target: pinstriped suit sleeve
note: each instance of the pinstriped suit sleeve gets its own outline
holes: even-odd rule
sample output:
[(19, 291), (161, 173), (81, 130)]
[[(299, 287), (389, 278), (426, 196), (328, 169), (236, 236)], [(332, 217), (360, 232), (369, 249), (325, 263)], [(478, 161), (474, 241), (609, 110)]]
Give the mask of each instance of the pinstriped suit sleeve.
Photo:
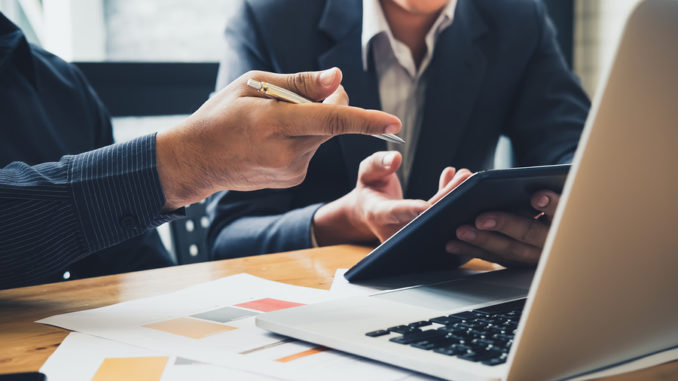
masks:
[(179, 214), (161, 214), (165, 200), (156, 169), (155, 135), (149, 135), (129, 142), (105, 147), (78, 155), (64, 156), (59, 162), (47, 163), (32, 166), (19, 162), (12, 163), (0, 170), (0, 267), (0, 288), (17, 287), (64, 268), (73, 262), (87, 255), (139, 235), (163, 223), (178, 218)]

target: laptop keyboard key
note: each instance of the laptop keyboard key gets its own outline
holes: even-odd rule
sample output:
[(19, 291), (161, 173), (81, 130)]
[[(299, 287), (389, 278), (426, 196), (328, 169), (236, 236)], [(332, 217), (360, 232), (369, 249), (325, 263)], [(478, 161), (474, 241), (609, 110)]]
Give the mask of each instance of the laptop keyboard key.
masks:
[(378, 330), (374, 331), (366, 333), (366, 336), (373, 337), (377, 337), (386, 335), (390, 334), (390, 331), (386, 330)]
[(399, 325), (401, 326), (396, 326), (388, 328), (388, 331), (402, 334), (414, 332), (421, 332), (420, 328), (414, 327), (410, 327), (407, 325)]
[(470, 320), (476, 317), (476, 315), (472, 312), (474, 311), (466, 311), (458, 313), (454, 314), (448, 316), (451, 318), (459, 318), (465, 320)]
[(464, 344), (465, 340), (460, 337), (452, 335), (447, 335), (415, 343), (411, 344), (412, 346), (420, 349), (429, 350), (440, 348), (449, 347), (456, 344)]
[(445, 325), (449, 324), (451, 320), (448, 316), (438, 316), (440, 317), (436, 317), (429, 320), (431, 323), (435, 323)]
[(406, 333), (401, 336), (390, 339), (390, 341), (395, 342), (401, 344), (411, 344), (417, 342), (439, 338), (445, 337), (446, 333), (442, 331), (436, 330), (426, 330), (428, 331), (414, 332), (410, 333)]
[(456, 356), (463, 353), (466, 353), (466, 350), (461, 350), (457, 348), (451, 347), (443, 347), (441, 348), (437, 348), (433, 350), (434, 352), (442, 354), (449, 356)]
[(422, 321), (415, 322), (408, 324), (408, 327), (413, 328), (418, 328), (431, 325), (432, 324), (430, 321), (426, 320)]
[(506, 362), (506, 358), (493, 358), (488, 360), (482, 361), (482, 364), (490, 366), (494, 366), (502, 364)]
[[(390, 338), (390, 341), (449, 356), (455, 356), (464, 360), (483, 363), (492, 366), (505, 363), (514, 338), (525, 300), (523, 299), (470, 311), (466, 311), (445, 316), (439, 316), (426, 321), (421, 321), (393, 327), (386, 330), (370, 332), (375, 334), (386, 332), (402, 333), (402, 336)], [(429, 326), (433, 323), (440, 324), (437, 329), (422, 330), (421, 327)]]

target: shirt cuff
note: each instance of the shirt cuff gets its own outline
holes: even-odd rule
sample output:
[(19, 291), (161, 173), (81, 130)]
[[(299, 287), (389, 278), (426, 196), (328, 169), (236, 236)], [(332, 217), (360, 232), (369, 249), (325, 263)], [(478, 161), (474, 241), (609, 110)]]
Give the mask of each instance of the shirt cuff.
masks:
[(157, 171), (156, 160), (156, 144), (155, 133), (128, 142), (112, 145), (78, 155), (65, 157), (68, 167), (68, 180), (71, 185), (72, 192), (88, 251), (97, 251), (142, 234), (166, 222), (182, 217), (181, 210), (168, 214), (161, 214), (165, 199)]
[(310, 229), (310, 233), (311, 247), (314, 248), (318, 248), (319, 246), (315, 233), (314, 224), (313, 226), (313, 221), (311, 221)]
[(314, 226), (313, 222), (315, 214), (318, 210), (318, 209), (324, 205), (326, 205), (323, 203), (313, 204), (314, 210), (313, 208), (313, 213), (311, 217), (309, 231), (310, 229), (310, 237), (311, 247), (313, 248), (317, 248), (321, 246), (318, 244)]

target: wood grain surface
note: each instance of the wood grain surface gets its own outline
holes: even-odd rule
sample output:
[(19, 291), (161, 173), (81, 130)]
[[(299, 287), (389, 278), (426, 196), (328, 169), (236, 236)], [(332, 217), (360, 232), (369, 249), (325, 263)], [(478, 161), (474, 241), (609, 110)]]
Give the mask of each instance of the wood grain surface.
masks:
[[(5, 290), (0, 290), (0, 374), (18, 372), (37, 371), (70, 331), (33, 322), (52, 315), (100, 307), (134, 299), (164, 294), (196, 284), (243, 272), (271, 280), (301, 286), (328, 289), (331, 285), (336, 269), (350, 267), (361, 259), (371, 250), (367, 247), (344, 245), (218, 261), (57, 283)], [(630, 373), (609, 379), (622, 381), (633, 380), (678, 380), (678, 360), (670, 363), (637, 372)], [(495, 269), (499, 266), (478, 260), (473, 260), (463, 267), (479, 270)]]

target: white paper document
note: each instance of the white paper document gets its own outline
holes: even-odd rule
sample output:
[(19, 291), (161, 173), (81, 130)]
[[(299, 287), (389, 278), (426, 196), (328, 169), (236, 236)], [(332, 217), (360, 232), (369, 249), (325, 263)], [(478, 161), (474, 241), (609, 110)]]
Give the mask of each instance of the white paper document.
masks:
[[(160, 356), (182, 358), (264, 376), (271, 376), (281, 379), (305, 380), (362, 379), (397, 380), (424, 377), (405, 370), (276, 335), (255, 327), (254, 318), (259, 313), (327, 300), (333, 297), (328, 291), (294, 286), (266, 280), (245, 273), (194, 286), (169, 294), (126, 302), (106, 307), (49, 317), (37, 322), (56, 326), (147, 349)], [(118, 362), (109, 360), (110, 367), (119, 366)]]
[(134, 346), (75, 332), (69, 334), (56, 350), (39, 370), (46, 375), (49, 381), (79, 381), (124, 379), (126, 375), (132, 374), (136, 377), (143, 376), (144, 381), (213, 380), (273, 381), (280, 379), (202, 363), (179, 357), (172, 357)]

